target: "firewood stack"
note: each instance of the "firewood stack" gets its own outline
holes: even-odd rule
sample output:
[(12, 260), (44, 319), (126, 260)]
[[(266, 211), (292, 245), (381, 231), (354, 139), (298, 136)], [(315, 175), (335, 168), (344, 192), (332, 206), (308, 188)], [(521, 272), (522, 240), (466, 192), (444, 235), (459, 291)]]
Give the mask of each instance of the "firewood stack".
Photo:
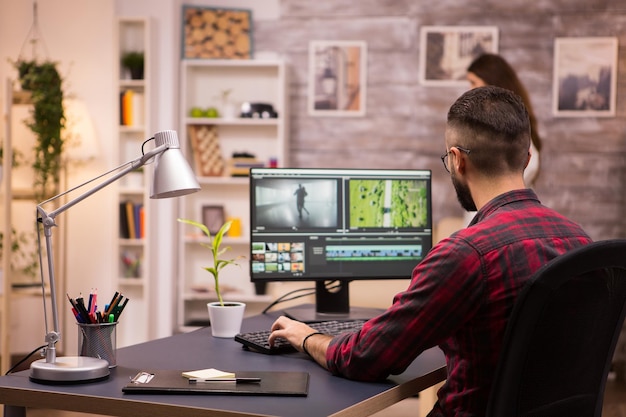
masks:
[(195, 8), (186, 8), (185, 13), (185, 58), (222, 59), (251, 59), (251, 44), (250, 40), (251, 30), (250, 12), (243, 10)]

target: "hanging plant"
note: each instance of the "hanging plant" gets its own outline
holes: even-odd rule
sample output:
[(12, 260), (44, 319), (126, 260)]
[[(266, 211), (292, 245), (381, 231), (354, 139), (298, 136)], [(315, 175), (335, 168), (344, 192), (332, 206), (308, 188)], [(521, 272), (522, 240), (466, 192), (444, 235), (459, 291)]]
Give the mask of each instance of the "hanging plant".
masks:
[(32, 166), (35, 172), (35, 181), (34, 186), (36, 198), (40, 201), (48, 198), (56, 194), (60, 178), (61, 158), (64, 148), (64, 141), (61, 133), (64, 126), (65, 120), (63, 105), (63, 97), (62, 80), (56, 68), (56, 63), (48, 61), (40, 63), (33, 60), (29, 61), (20, 60), (14, 64), (19, 73), (19, 78), (22, 89), (31, 93), (31, 100), (33, 104), (32, 119), (27, 121), (26, 125), (33, 131), (37, 139), (34, 151), (34, 159)]

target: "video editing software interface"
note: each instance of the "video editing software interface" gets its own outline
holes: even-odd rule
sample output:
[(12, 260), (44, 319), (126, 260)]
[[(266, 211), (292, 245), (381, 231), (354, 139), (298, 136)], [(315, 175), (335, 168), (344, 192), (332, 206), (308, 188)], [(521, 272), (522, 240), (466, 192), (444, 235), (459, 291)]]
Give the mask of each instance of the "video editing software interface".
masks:
[(431, 174), (430, 170), (340, 169), (275, 168), (252, 168), (250, 174), (251, 212), (251, 280), (259, 281), (304, 280), (302, 281), (410, 278), (412, 270), (432, 247)]

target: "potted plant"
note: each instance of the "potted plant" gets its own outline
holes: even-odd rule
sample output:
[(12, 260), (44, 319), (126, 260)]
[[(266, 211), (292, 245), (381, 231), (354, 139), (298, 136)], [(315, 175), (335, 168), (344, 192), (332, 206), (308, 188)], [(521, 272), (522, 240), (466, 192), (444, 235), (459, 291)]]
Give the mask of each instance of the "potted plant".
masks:
[(123, 54), (121, 60), (122, 66), (130, 71), (131, 79), (143, 79), (144, 75), (144, 52), (131, 51)]
[(203, 267), (203, 269), (209, 272), (214, 278), (215, 290), (218, 301), (207, 303), (212, 333), (213, 337), (220, 337), (231, 338), (240, 332), (241, 325), (245, 309), (245, 304), (240, 302), (224, 301), (221, 292), (219, 279), (221, 270), (230, 265), (238, 265), (236, 261), (242, 257), (227, 259), (221, 258), (221, 256), (230, 250), (230, 246), (222, 247), (223, 238), (230, 228), (232, 223), (231, 221), (227, 221), (222, 225), (217, 233), (213, 236), (206, 225), (195, 221), (178, 218), (179, 222), (191, 225), (199, 229), (208, 239), (209, 243), (200, 242), (200, 245), (209, 249), (213, 261), (211, 266)]
[(30, 92), (33, 105), (32, 119), (26, 123), (37, 137), (32, 166), (35, 172), (35, 182), (34, 186), (36, 199), (40, 201), (58, 193), (58, 187), (62, 162), (62, 154), (64, 150), (64, 139), (62, 133), (65, 122), (63, 103), (64, 98), (62, 80), (57, 70), (56, 63), (48, 61), (42, 62), (21, 60), (13, 63), (18, 71), (20, 83), (23, 91)]

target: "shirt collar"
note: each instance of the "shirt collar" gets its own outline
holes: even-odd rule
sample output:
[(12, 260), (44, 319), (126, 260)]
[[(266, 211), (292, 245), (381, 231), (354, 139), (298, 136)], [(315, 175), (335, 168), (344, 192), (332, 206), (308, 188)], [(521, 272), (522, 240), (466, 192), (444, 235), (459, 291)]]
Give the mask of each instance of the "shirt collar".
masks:
[(525, 189), (520, 189), (507, 192), (499, 195), (491, 200), (480, 209), (469, 225), (469, 226), (473, 225), (481, 221), (490, 215), (498, 209), (510, 203), (528, 200), (533, 200), (540, 204), (540, 202), (536, 194), (532, 189), (527, 188)]

